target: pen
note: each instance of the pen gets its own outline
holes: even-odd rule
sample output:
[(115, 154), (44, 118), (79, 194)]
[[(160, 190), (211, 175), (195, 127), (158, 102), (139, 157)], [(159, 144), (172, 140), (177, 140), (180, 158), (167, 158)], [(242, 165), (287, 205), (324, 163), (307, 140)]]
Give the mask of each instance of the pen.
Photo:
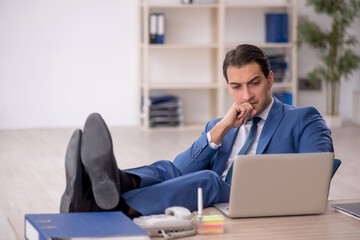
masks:
[(198, 189), (198, 217), (200, 218), (202, 217), (203, 207), (203, 196), (202, 189), (200, 186)]

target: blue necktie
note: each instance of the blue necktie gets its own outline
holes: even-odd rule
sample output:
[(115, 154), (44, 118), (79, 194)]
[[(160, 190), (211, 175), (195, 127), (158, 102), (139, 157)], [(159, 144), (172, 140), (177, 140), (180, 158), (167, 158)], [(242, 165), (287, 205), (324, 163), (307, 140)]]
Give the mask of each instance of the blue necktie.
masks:
[[(254, 139), (256, 134), (257, 128), (257, 126), (258, 122), (262, 119), (259, 117), (254, 117), (250, 119), (252, 123), (252, 125), (250, 129), (250, 131), (243, 146), (239, 152), (238, 155), (244, 155), (247, 151)], [(233, 163), (232, 163), (226, 176), (225, 181), (226, 182), (230, 184), (231, 182), (233, 167)]]

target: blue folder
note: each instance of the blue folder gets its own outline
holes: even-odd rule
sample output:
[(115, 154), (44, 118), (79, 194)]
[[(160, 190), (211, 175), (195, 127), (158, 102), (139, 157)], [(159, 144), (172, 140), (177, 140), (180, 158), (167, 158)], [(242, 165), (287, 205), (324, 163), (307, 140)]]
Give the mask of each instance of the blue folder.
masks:
[(280, 13), (276, 14), (272, 13), (270, 14), (266, 14), (266, 41), (269, 42), (273, 42), (277, 43), (284, 42), (288, 42), (288, 14), (286, 13)]

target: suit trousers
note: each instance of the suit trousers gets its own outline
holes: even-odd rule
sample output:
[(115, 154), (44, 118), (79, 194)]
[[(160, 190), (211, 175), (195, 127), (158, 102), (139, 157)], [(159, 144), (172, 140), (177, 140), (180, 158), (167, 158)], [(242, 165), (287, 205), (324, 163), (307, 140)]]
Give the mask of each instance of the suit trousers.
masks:
[(223, 181), (219, 175), (213, 171), (209, 170), (203, 170), (186, 174), (183, 175), (175, 165), (171, 161), (161, 160), (150, 165), (126, 170), (124, 172), (136, 175), (141, 179), (140, 187), (136, 189), (126, 192), (121, 195), (129, 206), (139, 212), (143, 215), (160, 214), (164, 213), (165, 209), (172, 206), (182, 206), (187, 208), (191, 211), (197, 210), (197, 190), (200, 186), (203, 190), (203, 206), (208, 207), (215, 203), (228, 202), (230, 194), (230, 185)]

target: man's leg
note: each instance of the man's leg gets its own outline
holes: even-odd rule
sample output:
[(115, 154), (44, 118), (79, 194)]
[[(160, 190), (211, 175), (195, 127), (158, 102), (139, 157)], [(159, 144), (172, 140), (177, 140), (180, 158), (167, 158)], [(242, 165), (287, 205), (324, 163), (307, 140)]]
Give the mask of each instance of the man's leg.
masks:
[[(87, 211), (121, 210), (128, 215), (129, 211), (128, 201), (134, 209), (143, 214), (149, 214), (158, 212), (162, 212), (169, 206), (179, 205), (187, 207), (192, 210), (196, 209), (197, 187), (201, 186), (204, 190), (205, 202), (204, 207), (216, 202), (227, 202), (229, 195), (229, 185), (223, 182), (217, 174), (211, 171), (203, 171), (196, 173), (182, 176), (179, 170), (169, 161), (159, 161), (151, 165), (123, 171), (118, 169), (113, 153), (111, 137), (105, 123), (99, 114), (91, 114), (88, 118), (84, 128), (84, 132), (81, 143), (81, 157), (83, 163), (91, 181), (92, 190), (94, 197), (91, 208)], [(140, 185), (140, 191), (132, 190)], [(143, 209), (150, 207), (150, 210)], [(136, 195), (138, 199), (134, 201)]]
[(169, 161), (159, 161), (150, 165), (124, 171), (118, 169), (116, 161), (114, 156), (111, 136), (105, 122), (99, 114), (94, 113), (89, 116), (85, 124), (81, 144), (81, 157), (82, 161), (91, 181), (92, 190), (96, 204), (103, 210), (120, 210), (126, 213), (130, 209), (122, 197), (122, 194), (137, 187), (143, 187), (159, 183), (177, 177), (181, 175), (180, 171)]
[[(126, 210), (123, 212), (127, 213), (128, 207), (122, 198), (119, 198), (119, 193), (115, 191), (119, 182), (122, 182), (121, 187), (125, 191), (133, 188), (133, 184), (129, 175), (117, 169), (116, 163), (112, 162), (112, 158), (109, 159), (109, 155), (113, 157), (112, 146), (112, 141), (106, 126), (101, 118), (98, 114), (91, 114), (84, 128), (85, 135), (80, 129), (75, 130), (69, 142), (66, 152), (65, 162), (66, 178), (66, 189), (61, 199), (60, 208), (60, 212), (64, 213), (71, 212), (108, 211), (106, 210)], [(97, 173), (93, 171), (97, 171), (112, 183), (105, 182), (114, 187), (107, 192), (110, 196), (110, 201), (107, 202), (107, 196), (100, 196), (99, 202), (103, 203), (105, 200), (105, 204), (97, 204), (95, 201), (92, 184), (96, 186), (103, 184), (101, 177), (97, 178)], [(83, 155), (87, 164), (100, 164), (94, 168), (87, 166), (88, 169), (85, 169), (81, 155), (81, 150), (83, 150)], [(117, 194), (118, 201), (113, 201), (112, 194)], [(91, 183), (88, 173), (89, 169), (93, 175)], [(102, 155), (98, 159), (94, 153), (98, 151)], [(103, 189), (97, 189), (96, 195), (99, 199), (99, 192)], [(95, 141), (101, 141), (100, 145)], [(91, 162), (97, 160), (99, 162)], [(94, 131), (95, 128), (99, 131)], [(85, 145), (85, 147), (80, 147)]]
[(130, 169), (123, 170), (123, 172), (130, 174), (132, 175), (130, 176), (136, 176), (137, 180), (137, 184), (140, 188), (160, 183), (167, 180), (178, 177), (182, 175), (178, 168), (171, 162), (167, 160), (161, 160), (149, 165)]
[[(182, 206), (187, 208), (192, 211), (197, 210), (197, 191), (198, 187), (203, 187), (203, 195), (204, 207), (208, 207), (215, 203), (228, 202), (230, 193), (230, 185), (226, 183), (214, 172), (210, 170), (204, 170), (202, 171), (196, 172), (184, 175), (161, 182), (157, 184), (151, 185), (126, 192), (122, 196), (130, 207), (137, 210), (140, 213), (144, 215), (159, 214), (163, 213), (166, 208), (173, 206)], [(133, 174), (137, 174), (136, 171), (132, 171)]]
[[(126, 210), (126, 205), (122, 203), (121, 195), (121, 191), (126, 191), (133, 188), (133, 183), (129, 175), (119, 170), (113, 153), (113, 147), (110, 133), (104, 121), (100, 115), (96, 113), (92, 113), (87, 119), (84, 127), (81, 145), (81, 159), (88, 174), (91, 182), (92, 190), (96, 204), (102, 209), (106, 210), (110, 210), (115, 208), (123, 210)], [(121, 209), (121, 204), (125, 207), (124, 209)]]

